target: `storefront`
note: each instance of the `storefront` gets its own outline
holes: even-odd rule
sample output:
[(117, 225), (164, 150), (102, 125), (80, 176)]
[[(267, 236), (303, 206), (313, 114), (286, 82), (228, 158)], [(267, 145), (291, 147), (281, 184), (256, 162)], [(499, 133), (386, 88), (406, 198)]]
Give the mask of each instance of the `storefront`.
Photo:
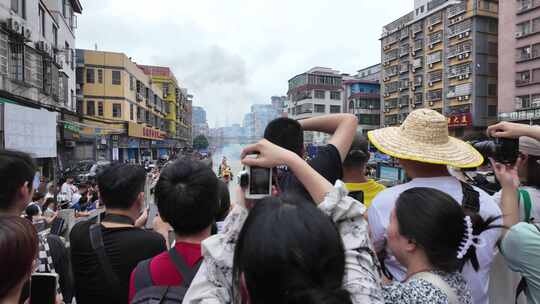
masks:
[[(129, 122), (128, 125), (128, 129), (129, 141), (134, 140), (138, 140), (139, 154), (139, 160), (157, 160), (160, 155), (169, 155), (170, 150), (168, 146), (165, 142), (166, 133), (160, 130), (153, 128), (147, 127), (143, 125)], [(135, 151), (131, 152), (127, 152), (134, 156)], [(130, 146), (130, 151), (131, 149), (131, 143)]]

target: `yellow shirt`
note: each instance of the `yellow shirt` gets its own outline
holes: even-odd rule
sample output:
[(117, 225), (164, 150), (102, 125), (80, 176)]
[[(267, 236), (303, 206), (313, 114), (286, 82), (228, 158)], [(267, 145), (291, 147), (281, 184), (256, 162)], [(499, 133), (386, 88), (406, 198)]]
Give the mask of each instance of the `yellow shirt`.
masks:
[(346, 186), (349, 192), (362, 191), (364, 196), (364, 205), (369, 208), (373, 200), (378, 193), (382, 191), (387, 188), (385, 186), (376, 182), (372, 179), (369, 179), (368, 182), (362, 183), (346, 183)]

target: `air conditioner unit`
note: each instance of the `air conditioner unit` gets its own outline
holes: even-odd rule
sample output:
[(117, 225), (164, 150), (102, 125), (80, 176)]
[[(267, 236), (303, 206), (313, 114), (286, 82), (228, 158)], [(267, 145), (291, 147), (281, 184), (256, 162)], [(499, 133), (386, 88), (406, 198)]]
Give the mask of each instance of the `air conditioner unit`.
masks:
[(415, 104), (411, 104), (411, 107), (414, 108), (417, 106)]
[(463, 77), (466, 79), (469, 79), (469, 74), (467, 74)]
[(27, 28), (25, 28), (24, 33), (24, 37), (27, 39), (31, 39), (32, 33), (31, 29)]
[(468, 95), (464, 96), (465, 101), (466, 100), (469, 100), (470, 96), (469, 98), (469, 95)]
[(44, 52), (45, 50), (45, 42), (43, 41), (40, 41), (36, 42), (36, 48), (41, 51)]
[(63, 62), (60, 57), (61, 56), (55, 56), (55, 64), (60, 68), (58, 69), (63, 69)]
[(459, 55), (458, 58), (460, 60), (462, 60), (463, 59), (463, 55)]
[(168, 98), (168, 94), (164, 93), (163, 94), (163, 98)]
[(429, 26), (428, 29), (430, 31), (432, 31), (433, 30), (433, 26)]
[(414, 91), (417, 89), (414, 87), (412, 87), (411, 90)]
[(429, 68), (433, 68), (433, 64), (429, 64)]
[(462, 80), (463, 78), (462, 74), (461, 76), (460, 74), (458, 77), (459, 80)]
[(466, 31), (464, 35), (466, 36), (464, 37), (468, 37), (470, 34), (470, 33), (468, 30), (467, 33)]
[(462, 101), (463, 99), (462, 95), (461, 97), (460, 95), (458, 98), (458, 101)]
[(428, 84), (431, 88), (433, 86), (433, 82), (429, 82), (429, 84)]
[(459, 34), (458, 37), (460, 39), (462, 39), (463, 38), (463, 34)]
[(19, 21), (15, 19), (11, 18), (12, 19), (8, 19), (8, 26), (10, 30), (16, 33), (21, 34), (22, 32), (22, 27)]
[(434, 102), (429, 102), (429, 106), (433, 106), (434, 104)]
[(464, 56), (465, 58), (469, 58), (470, 54), (469, 53), (465, 53)]
[(434, 47), (433, 43), (432, 45), (431, 43), (429, 46), (430, 49), (433, 49)]

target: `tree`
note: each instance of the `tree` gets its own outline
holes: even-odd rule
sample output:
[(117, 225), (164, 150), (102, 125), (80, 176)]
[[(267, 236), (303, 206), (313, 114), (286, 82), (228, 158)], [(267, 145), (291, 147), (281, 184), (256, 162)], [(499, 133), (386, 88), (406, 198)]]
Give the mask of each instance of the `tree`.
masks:
[(194, 149), (199, 150), (205, 150), (208, 148), (209, 144), (208, 139), (203, 135), (198, 135), (193, 141), (193, 145)]

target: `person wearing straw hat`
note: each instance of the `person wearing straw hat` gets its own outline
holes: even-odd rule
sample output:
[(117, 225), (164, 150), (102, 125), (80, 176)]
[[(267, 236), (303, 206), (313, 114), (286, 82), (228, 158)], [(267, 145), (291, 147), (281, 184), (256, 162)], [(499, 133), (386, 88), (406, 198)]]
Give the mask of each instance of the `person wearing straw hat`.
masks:
[[(385, 256), (381, 262), (385, 265), (386, 270), (393, 279), (400, 281), (405, 279), (406, 272), (386, 246), (386, 239), (391, 213), (400, 194), (409, 189), (419, 187), (434, 188), (446, 193), (452, 197), (463, 206), (476, 206), (478, 213), (484, 220), (493, 217), (501, 217), (500, 209), (491, 197), (481, 189), (462, 183), (448, 172), (447, 166), (459, 168), (474, 168), (480, 166), (484, 160), (481, 154), (470, 145), (456, 138), (449, 136), (447, 119), (438, 112), (428, 109), (420, 109), (411, 112), (400, 127), (389, 127), (368, 132), (368, 137), (371, 143), (382, 152), (398, 159), (401, 166), (412, 180), (410, 182), (386, 189), (378, 194), (373, 201), (368, 213), (370, 229), (376, 250)], [(463, 274), (472, 290), (474, 303), (479, 304), (488, 304), (489, 271), (495, 254), (494, 248), (501, 231), (496, 229), (481, 234), (485, 246), (477, 250), (479, 266), (476, 272), (469, 262), (463, 269)], [(494, 224), (498, 225), (502, 221), (498, 220)]]

